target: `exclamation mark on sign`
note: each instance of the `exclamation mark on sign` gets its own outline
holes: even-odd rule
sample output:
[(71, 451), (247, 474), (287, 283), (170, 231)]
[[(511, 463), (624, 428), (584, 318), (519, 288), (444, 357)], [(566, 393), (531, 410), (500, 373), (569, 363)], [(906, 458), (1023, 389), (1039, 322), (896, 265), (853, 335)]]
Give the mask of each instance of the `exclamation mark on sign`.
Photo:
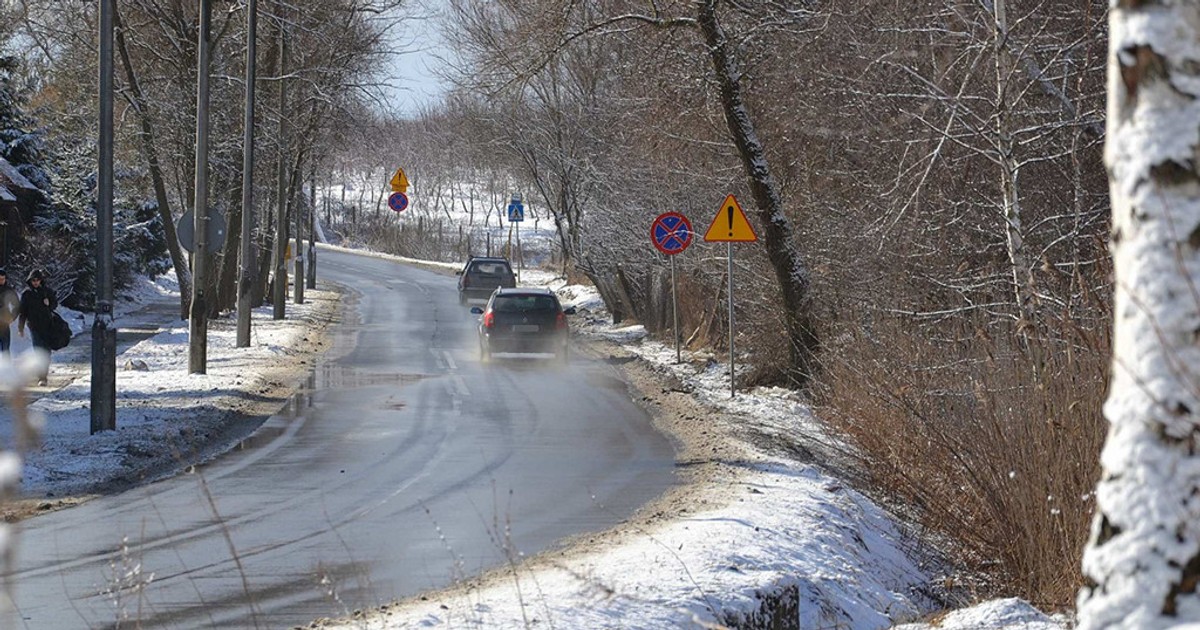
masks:
[(728, 236), (733, 238), (733, 206), (731, 205), (726, 206), (727, 212), (728, 227), (729, 231)]

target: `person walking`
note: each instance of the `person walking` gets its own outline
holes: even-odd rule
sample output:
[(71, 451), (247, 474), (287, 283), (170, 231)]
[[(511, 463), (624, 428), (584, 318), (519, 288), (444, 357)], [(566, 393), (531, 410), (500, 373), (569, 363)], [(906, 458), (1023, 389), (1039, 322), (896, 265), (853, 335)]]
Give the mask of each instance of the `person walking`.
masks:
[(0, 268), (0, 354), (11, 355), (11, 325), (16, 319), (19, 313), (19, 296), (16, 288), (7, 282), (7, 274), (5, 268)]
[[(52, 332), (52, 314), (58, 303), (54, 291), (45, 285), (45, 273), (39, 269), (34, 269), (29, 274), (26, 281), (27, 287), (20, 297), (18, 321), (18, 333), (24, 338), (26, 326), (30, 329), (33, 346), (44, 350), (48, 355), (51, 351), (49, 344), (49, 339)], [(48, 381), (49, 362), (39, 381), (39, 385), (46, 385)]]

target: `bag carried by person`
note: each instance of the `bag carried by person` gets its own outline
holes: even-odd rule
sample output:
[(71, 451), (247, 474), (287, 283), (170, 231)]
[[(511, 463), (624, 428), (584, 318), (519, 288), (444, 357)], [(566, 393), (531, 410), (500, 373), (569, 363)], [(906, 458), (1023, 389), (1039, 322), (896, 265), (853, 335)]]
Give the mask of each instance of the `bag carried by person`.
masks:
[(66, 347), (69, 343), (73, 335), (69, 325), (56, 311), (51, 311), (51, 323), (47, 343), (50, 350), (59, 350)]

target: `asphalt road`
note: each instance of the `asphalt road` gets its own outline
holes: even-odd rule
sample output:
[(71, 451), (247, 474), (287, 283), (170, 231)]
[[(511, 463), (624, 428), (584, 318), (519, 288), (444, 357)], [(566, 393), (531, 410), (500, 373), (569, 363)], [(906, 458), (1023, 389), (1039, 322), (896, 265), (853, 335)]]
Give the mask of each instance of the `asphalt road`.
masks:
[(453, 276), (420, 270), (377, 259), (320, 251), (319, 275), (349, 287), (347, 321), (336, 330), (335, 347), (299, 396), (235, 451), (192, 473), (26, 521), (20, 530), (14, 582), (17, 627), (40, 629), (116, 627), (290, 627), (429, 590), (547, 548), (567, 536), (610, 527), (674, 482), (672, 447), (632, 401), (611, 367), (575, 354), (566, 368), (529, 356), (479, 363), (472, 315), (457, 303)]

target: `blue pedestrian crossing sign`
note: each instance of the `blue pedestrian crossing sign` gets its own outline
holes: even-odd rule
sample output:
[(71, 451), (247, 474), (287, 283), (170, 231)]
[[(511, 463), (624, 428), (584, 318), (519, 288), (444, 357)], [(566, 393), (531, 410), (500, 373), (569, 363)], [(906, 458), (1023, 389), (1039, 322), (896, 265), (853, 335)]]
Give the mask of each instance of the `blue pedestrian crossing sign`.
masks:
[(511, 222), (522, 222), (524, 219), (524, 207), (520, 199), (515, 196), (507, 207), (508, 220)]

